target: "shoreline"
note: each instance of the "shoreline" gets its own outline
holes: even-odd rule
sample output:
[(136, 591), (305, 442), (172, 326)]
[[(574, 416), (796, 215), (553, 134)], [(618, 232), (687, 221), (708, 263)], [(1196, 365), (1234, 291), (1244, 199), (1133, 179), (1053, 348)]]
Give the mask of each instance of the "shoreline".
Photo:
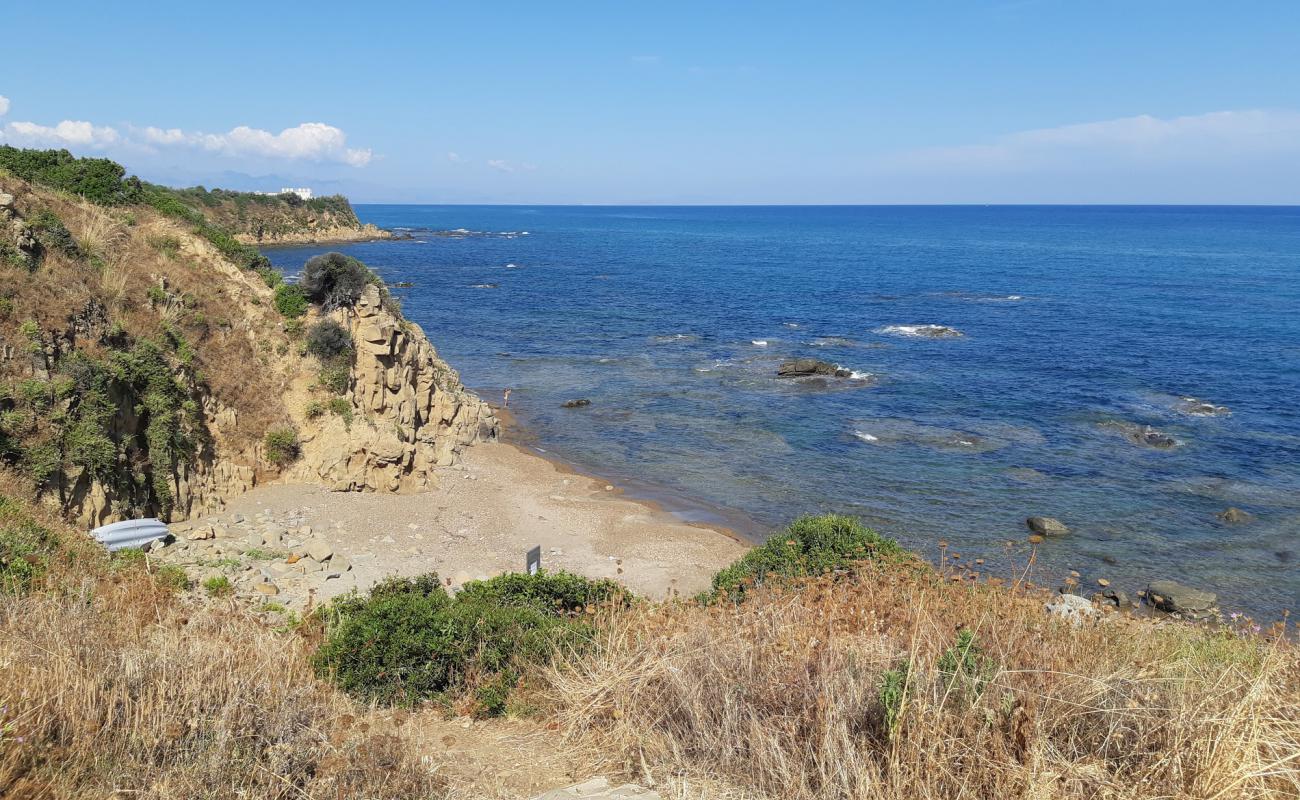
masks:
[[(526, 456), (540, 459), (550, 464), (558, 471), (604, 485), (613, 485), (615, 495), (642, 505), (655, 512), (672, 516), (683, 524), (718, 533), (748, 547), (761, 545), (765, 539), (763, 533), (772, 529), (737, 509), (721, 506), (630, 476), (606, 477), (593, 468), (555, 453), (536, 444), (541, 439), (534, 432), (522, 425), (511, 411), (496, 404), (488, 403), (500, 423), (498, 442), (514, 448)], [(484, 395), (480, 389), (472, 389), (479, 397)]]

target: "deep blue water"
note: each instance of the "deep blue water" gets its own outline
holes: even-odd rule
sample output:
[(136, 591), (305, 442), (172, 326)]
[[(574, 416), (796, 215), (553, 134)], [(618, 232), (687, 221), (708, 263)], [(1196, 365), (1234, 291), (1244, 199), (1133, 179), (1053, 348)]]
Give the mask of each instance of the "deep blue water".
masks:
[[(775, 526), (803, 512), (854, 513), (929, 556), (943, 538), (965, 558), (983, 557), (1003, 570), (1005, 541), (1018, 542), (1014, 559), (1023, 559), (1024, 518), (1032, 513), (1059, 517), (1073, 532), (1040, 548), (1047, 573), (1073, 568), (1131, 591), (1158, 576), (1216, 588), (1227, 605), (1270, 615), (1300, 602), (1300, 209), (1181, 207), (484, 207), (368, 205), (357, 209), (366, 222), (411, 229), (416, 239), (342, 246), (391, 281), (415, 284), (394, 292), (467, 384), (496, 402), (511, 387), (511, 408), (546, 451), (606, 476), (638, 481), (701, 517), (712, 507), (740, 510), (759, 526)], [(827, 359), (871, 378), (796, 383), (774, 377), (779, 362), (796, 355)], [(1178, 440), (1172, 449), (1154, 449), (1130, 442), (1122, 425), (1151, 425)], [(945, 324), (965, 334), (957, 339), (929, 339), (890, 333), (888, 326)], [(1198, 418), (1179, 410), (1185, 396), (1228, 407), (1231, 415)], [(275, 264), (294, 271), (316, 247), (269, 250)], [(1225, 527), (1214, 515), (1232, 505), (1256, 515), (1252, 524)], [(453, 238), (429, 235), (454, 228), (495, 234)], [(574, 397), (593, 401), (585, 410), (559, 408)]]

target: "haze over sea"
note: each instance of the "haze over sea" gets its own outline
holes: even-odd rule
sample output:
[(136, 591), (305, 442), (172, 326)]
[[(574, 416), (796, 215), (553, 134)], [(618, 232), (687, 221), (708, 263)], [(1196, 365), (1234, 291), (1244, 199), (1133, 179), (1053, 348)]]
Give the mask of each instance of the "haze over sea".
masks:
[[(508, 386), (511, 409), (545, 452), (628, 484), (692, 518), (736, 522), (725, 510), (738, 510), (754, 536), (806, 512), (854, 513), (931, 559), (941, 538), (965, 560), (981, 558), (1003, 570), (1008, 540), (1023, 564), (1026, 515), (1055, 516), (1072, 531), (1039, 546), (1040, 564), (1057, 581), (1071, 568), (1131, 592), (1162, 576), (1219, 591), (1222, 606), (1271, 616), (1300, 602), (1300, 209), (1274, 207), (534, 207), (361, 205), (362, 220), (412, 233), (413, 240), (268, 250), (273, 263), (292, 273), (311, 254), (337, 249), (359, 257), (391, 283), (413, 283), (394, 292), (466, 383), (496, 403)], [(793, 357), (823, 358), (855, 372), (851, 379), (777, 379), (778, 364)], [(915, 325), (946, 325), (964, 334), (950, 339), (915, 335)], [(1215, 516), (1232, 505), (1255, 515), (1250, 523), (1228, 526)], [(1194, 415), (1187, 397), (1226, 407), (1230, 414)], [(1173, 447), (1139, 443), (1149, 427), (1174, 439)], [(577, 397), (592, 400), (585, 409), (560, 408)]]

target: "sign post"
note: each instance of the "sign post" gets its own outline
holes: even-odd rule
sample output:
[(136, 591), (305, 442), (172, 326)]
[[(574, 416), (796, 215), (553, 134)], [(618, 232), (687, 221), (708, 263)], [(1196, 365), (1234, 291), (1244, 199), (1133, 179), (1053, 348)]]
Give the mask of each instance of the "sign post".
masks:
[(541, 567), (541, 547), (538, 545), (529, 550), (526, 555), (526, 572), (530, 575), (536, 575), (539, 571)]

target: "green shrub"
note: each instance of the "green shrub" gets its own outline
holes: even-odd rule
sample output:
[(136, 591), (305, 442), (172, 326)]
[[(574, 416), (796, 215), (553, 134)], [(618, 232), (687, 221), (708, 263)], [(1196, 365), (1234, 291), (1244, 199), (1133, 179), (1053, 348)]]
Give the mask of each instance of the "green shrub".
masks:
[(259, 276), (269, 288), (275, 289), (283, 284), (283, 277), (279, 270), (269, 267), (263, 267), (256, 270)]
[(267, 460), (276, 465), (282, 467), (294, 461), (300, 453), (300, 444), (297, 432), (291, 427), (283, 426), (271, 429), (265, 434), (264, 443)]
[(323, 365), (318, 374), (318, 382), (321, 387), (335, 394), (343, 394), (347, 392), (351, 382), (351, 365), (347, 360), (337, 359)]
[(326, 406), (319, 401), (313, 400), (308, 403), (304, 410), (304, 416), (308, 419), (315, 419), (323, 416), (326, 412)]
[(375, 275), (359, 260), (337, 252), (332, 252), (312, 257), (306, 262), (301, 273), (299, 284), (310, 299), (327, 310), (352, 306), (357, 301), (366, 285), (381, 283)]
[(57, 540), (53, 532), (37, 523), (19, 503), (0, 494), (0, 591), (8, 592), (25, 589), (44, 571), (57, 546)]
[(0, 167), (23, 179), (83, 197), (92, 202), (102, 205), (118, 205), (138, 201), (142, 188), (139, 179), (129, 178), (124, 180), (125, 168), (109, 159), (91, 158), (76, 158), (68, 150), (37, 150), (0, 146)]
[(317, 357), (323, 362), (329, 362), (341, 356), (350, 355), (354, 346), (349, 332), (335, 321), (327, 319), (316, 323), (307, 330), (305, 340), (307, 352)]
[(708, 600), (724, 596), (740, 600), (750, 586), (775, 578), (788, 579), (819, 575), (837, 569), (848, 568), (856, 561), (873, 558), (896, 557), (903, 552), (895, 542), (865, 527), (856, 518), (840, 515), (803, 516), (790, 524), (788, 528), (771, 536), (765, 544), (751, 550), (738, 560), (713, 576), (712, 591), (702, 598)]
[(460, 692), (473, 692), (483, 715), (503, 714), (509, 694), (526, 667), (547, 663), (559, 647), (580, 647), (591, 639), (592, 627), (569, 612), (577, 608), (576, 600), (613, 597), (614, 587), (561, 573), (557, 575), (511, 576), (467, 584), (455, 598), (447, 596), (434, 574), (415, 579), (391, 579), (375, 587), (367, 599), (353, 594), (336, 601), (326, 613), (331, 620), (325, 641), (313, 658), (317, 671), (357, 698), (389, 704), (407, 705), (426, 700), (445, 700)]
[(984, 656), (973, 631), (967, 628), (959, 630), (954, 645), (946, 649), (937, 662), (937, 668), (944, 681), (946, 695), (971, 700), (983, 693), (995, 670), (994, 664)]
[(234, 587), (226, 576), (222, 575), (208, 577), (202, 583), (203, 588), (210, 596), (217, 597), (222, 597), (231, 595), (234, 591)]
[(331, 413), (341, 417), (346, 425), (349, 429), (354, 417), (354, 412), (350, 400), (345, 397), (335, 397), (328, 400), (325, 405), (326, 409)]
[(29, 226), (34, 230), (42, 246), (48, 250), (56, 250), (72, 258), (79, 258), (84, 254), (69, 230), (59, 218), (52, 211), (44, 210), (32, 216), (28, 221)]
[(886, 738), (893, 738), (901, 721), (907, 694), (910, 664), (905, 661), (897, 667), (886, 671), (882, 675), (877, 695), (883, 710), (884, 731)]
[(303, 316), (306, 312), (308, 305), (308, 300), (301, 287), (294, 284), (281, 284), (275, 287), (274, 305), (281, 315), (289, 319), (295, 319)]

